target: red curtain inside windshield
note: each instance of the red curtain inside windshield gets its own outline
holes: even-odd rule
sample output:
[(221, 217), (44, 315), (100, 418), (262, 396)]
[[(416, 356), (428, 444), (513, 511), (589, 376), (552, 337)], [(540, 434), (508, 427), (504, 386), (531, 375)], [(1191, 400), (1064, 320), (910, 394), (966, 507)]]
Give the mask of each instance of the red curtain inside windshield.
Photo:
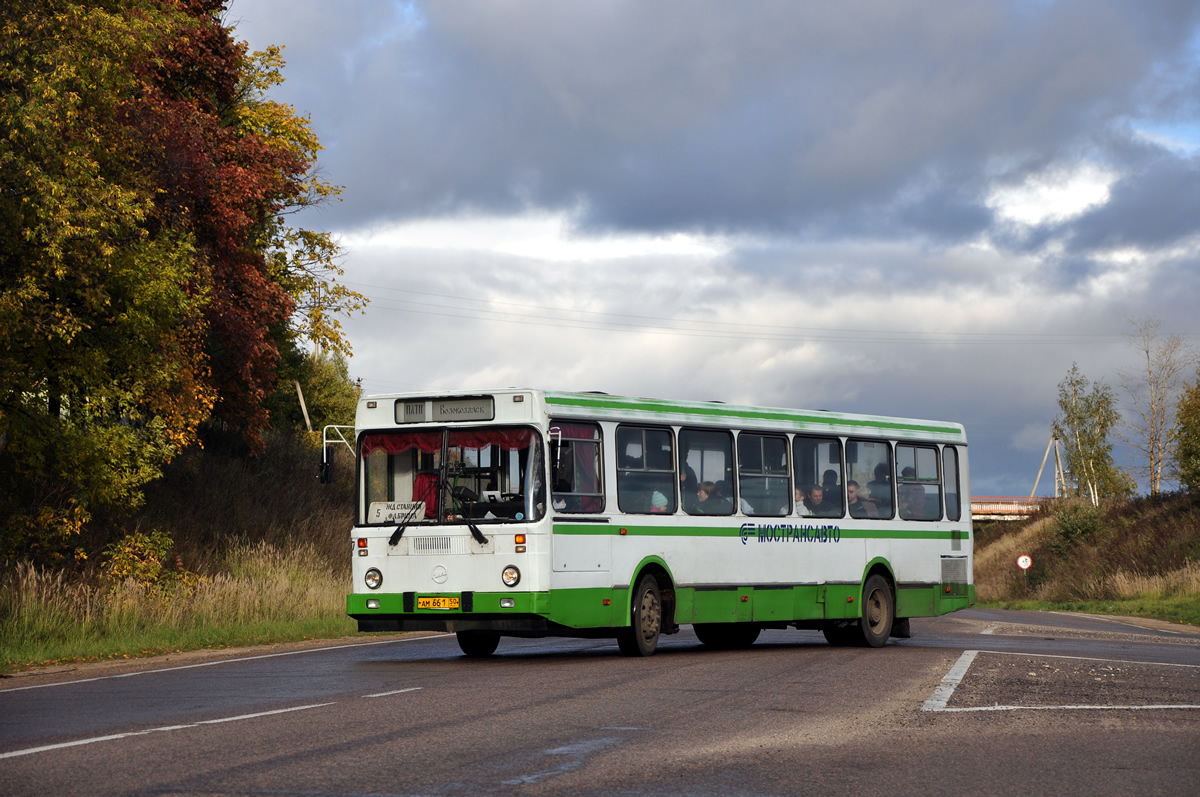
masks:
[(370, 455), (373, 451), (383, 449), (386, 453), (394, 455), (415, 449), (423, 453), (437, 453), (441, 451), (442, 434), (439, 430), (430, 432), (416, 432), (373, 434), (364, 436), (361, 447), (361, 455), (365, 458)]
[(531, 445), (533, 438), (533, 431), (529, 429), (508, 429), (485, 428), (481, 429), (452, 430), (449, 435), (449, 445), (453, 447), (461, 447), (469, 449), (480, 449), (493, 445), (498, 445), (508, 449), (522, 449), (527, 448)]

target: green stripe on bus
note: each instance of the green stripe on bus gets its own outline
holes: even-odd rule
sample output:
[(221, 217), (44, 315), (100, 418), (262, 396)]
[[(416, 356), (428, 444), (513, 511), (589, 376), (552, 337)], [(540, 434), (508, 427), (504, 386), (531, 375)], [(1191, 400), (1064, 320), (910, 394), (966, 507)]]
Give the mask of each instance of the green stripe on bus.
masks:
[[(629, 625), (629, 590), (615, 587), (558, 589), (547, 592), (473, 593), (474, 612), (422, 610), (403, 612), (403, 594), (387, 593), (375, 595), (353, 594), (347, 595), (347, 613), (363, 619), (379, 616), (418, 620), (437, 619), (449, 622), (485, 617), (536, 615), (571, 628), (617, 628)], [(763, 589), (748, 585), (732, 585), (722, 590), (700, 590), (688, 585), (676, 585), (674, 622), (745, 622), (774, 623), (801, 620), (848, 619), (860, 616), (862, 585), (857, 583), (788, 585), (783, 588)], [(901, 586), (897, 591), (897, 617), (939, 616), (975, 603), (974, 585), (952, 584)], [(366, 609), (368, 597), (379, 601), (379, 609)], [(460, 597), (460, 592), (429, 593), (441, 597)], [(514, 608), (502, 608), (501, 599), (513, 599)]]
[(945, 434), (962, 437), (962, 430), (954, 426), (926, 423), (907, 423), (851, 417), (833, 413), (816, 415), (782, 409), (757, 409), (726, 405), (692, 405), (653, 399), (633, 399), (571, 394), (547, 394), (544, 399), (548, 405), (588, 409), (636, 411), (673, 415), (686, 415), (772, 421), (828, 426), (839, 425), (891, 430)]
[[(645, 526), (613, 524), (553, 524), (553, 534), (586, 536), (683, 537), (740, 537), (742, 533), (741, 527)], [(809, 540), (822, 532), (829, 534), (836, 532), (840, 539), (950, 540), (955, 539), (966, 540), (969, 534), (963, 530), (905, 529), (847, 529), (831, 525), (801, 524), (760, 524), (771, 526), (765, 530), (783, 534), (792, 531), (806, 532)], [(758, 541), (757, 534), (748, 535), (747, 544)], [(782, 543), (801, 540), (776, 539), (771, 541)]]

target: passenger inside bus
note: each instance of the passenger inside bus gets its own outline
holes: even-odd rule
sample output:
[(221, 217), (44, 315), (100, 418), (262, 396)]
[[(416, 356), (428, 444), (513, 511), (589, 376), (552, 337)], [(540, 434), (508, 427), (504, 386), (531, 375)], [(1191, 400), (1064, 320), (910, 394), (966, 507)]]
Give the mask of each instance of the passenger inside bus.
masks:
[(720, 495), (714, 482), (706, 481), (699, 484), (697, 491), (697, 502), (694, 509), (695, 514), (720, 515), (731, 514), (733, 510), (731, 502)]
[(891, 486), (889, 478), (889, 465), (881, 462), (874, 469), (874, 479), (867, 484), (870, 497), (876, 504), (881, 517), (891, 517)]
[(847, 507), (850, 516), (856, 518), (878, 518), (878, 510), (874, 501), (860, 493), (858, 482), (849, 479), (846, 484)]
[(809, 495), (804, 504), (813, 517), (833, 517), (840, 516), (841, 512), (840, 501), (834, 502), (825, 497), (824, 488), (820, 485), (812, 485), (808, 491)]
[(807, 490), (800, 486), (796, 486), (794, 492), (796, 514), (800, 516), (810, 516), (811, 513), (807, 506)]
[(838, 481), (838, 472), (832, 469), (828, 469), (823, 472), (822, 483), (825, 496), (825, 500), (830, 503), (841, 504), (841, 490)]

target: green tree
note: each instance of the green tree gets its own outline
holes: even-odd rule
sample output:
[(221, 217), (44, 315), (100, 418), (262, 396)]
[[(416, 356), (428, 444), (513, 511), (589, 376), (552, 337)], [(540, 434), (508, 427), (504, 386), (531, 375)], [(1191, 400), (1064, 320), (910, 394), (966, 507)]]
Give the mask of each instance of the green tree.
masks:
[(361, 391), (356, 383), (350, 378), (348, 362), (340, 352), (326, 353), (310, 353), (294, 348), (285, 352), (278, 385), (267, 403), (274, 428), (301, 431), (307, 429), (296, 388), (297, 382), (301, 387), (309, 419), (314, 432), (329, 424), (352, 425)]
[(71, 555), (71, 540), (98, 507), (136, 508), (143, 488), (179, 450), (196, 442), (199, 427), (212, 416), (241, 431), (253, 447), (269, 421), (262, 401), (276, 385), (281, 348), (305, 336), (336, 352), (348, 350), (334, 316), (362, 307), (363, 298), (336, 284), (338, 247), (327, 234), (290, 228), (287, 214), (338, 193), (313, 175), (318, 144), (305, 119), (265, 96), (282, 79), (279, 49), (249, 55), (222, 24), (223, 3), (210, 0), (10, 0), (0, 6), (0, 535), (0, 552), (45, 560)]
[(1200, 492), (1200, 370), (1198, 370), (1195, 382), (1185, 388), (1181, 396), (1176, 409), (1175, 437), (1176, 441), (1175, 455), (1180, 481), (1191, 492)]
[(1068, 492), (1087, 498), (1095, 506), (1102, 498), (1127, 498), (1133, 494), (1134, 482), (1130, 476), (1114, 464), (1109, 436), (1120, 420), (1113, 391), (1101, 382), (1092, 383), (1078, 370), (1075, 363), (1059, 386), (1059, 414), (1054, 421), (1054, 432), (1063, 443)]

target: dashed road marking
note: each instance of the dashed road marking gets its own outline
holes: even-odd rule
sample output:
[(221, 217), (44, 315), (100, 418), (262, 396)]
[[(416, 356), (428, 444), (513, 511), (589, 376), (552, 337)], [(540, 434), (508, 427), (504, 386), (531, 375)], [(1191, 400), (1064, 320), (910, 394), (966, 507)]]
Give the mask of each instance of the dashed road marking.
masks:
[(399, 694), (421, 690), (424, 687), (413, 687), (381, 693), (363, 695), (364, 698), (376, 698), (389, 696)]
[(13, 758), (43, 752), (144, 735), (155, 733), (192, 728), (204, 725), (225, 723), (287, 713), (328, 706), (336, 704), (331, 702), (287, 708), (195, 722), (186, 724), (169, 726), (89, 738), (0, 753), (0, 759)]

